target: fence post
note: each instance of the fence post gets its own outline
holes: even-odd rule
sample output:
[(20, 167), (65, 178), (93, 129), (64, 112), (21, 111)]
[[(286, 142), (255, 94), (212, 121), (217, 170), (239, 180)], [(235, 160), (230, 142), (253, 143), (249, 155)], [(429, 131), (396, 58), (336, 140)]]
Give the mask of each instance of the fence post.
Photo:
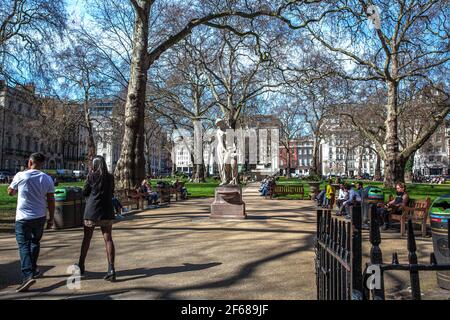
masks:
[[(417, 250), (413, 226), (411, 218), (409, 218), (408, 223), (408, 238), (407, 240), (408, 258), (410, 266), (417, 265), (418, 261), (416, 250)], [(412, 300), (421, 300), (421, 293), (420, 286), (419, 271), (416, 269), (410, 269), (410, 277), (412, 296)]]
[(318, 240), (321, 240), (322, 231), (323, 217), (323, 211), (321, 210), (317, 210), (317, 223), (316, 240), (316, 244), (315, 248), (316, 252), (316, 277), (317, 295), (317, 299), (320, 300), (322, 299), (322, 286), (323, 284), (321, 280), (321, 272), (320, 268), (322, 263), (321, 264), (321, 259), (322, 253)]
[[(373, 266), (373, 264), (382, 264), (383, 262), (382, 256), (382, 252), (379, 246), (381, 242), (381, 237), (379, 227), (377, 214), (376, 205), (372, 204), (370, 206), (370, 215), (371, 219), (370, 228), (370, 241), (371, 245), (370, 254), (370, 262)], [(380, 281), (381, 287), (377, 288), (372, 291), (372, 296), (374, 300), (385, 300), (384, 283), (383, 275), (383, 271), (381, 270), (379, 275), (380, 277)]]
[(351, 274), (352, 280), (352, 287), (355, 292), (355, 298), (352, 291), (352, 299), (362, 300), (363, 295), (362, 262), (362, 213), (360, 204), (357, 204), (352, 207), (351, 215), (352, 227), (353, 231), (352, 235), (351, 256), (352, 270)]

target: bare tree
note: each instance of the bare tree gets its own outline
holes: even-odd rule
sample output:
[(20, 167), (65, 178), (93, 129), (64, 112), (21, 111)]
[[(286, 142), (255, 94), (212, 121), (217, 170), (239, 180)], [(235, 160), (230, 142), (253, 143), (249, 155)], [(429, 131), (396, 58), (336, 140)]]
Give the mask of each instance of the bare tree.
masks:
[[(448, 39), (447, 16), (449, 5), (448, 1), (428, 0), (407, 1), (399, 0), (389, 2), (379, 1), (370, 2), (362, 0), (343, 1), (322, 4), (317, 16), (324, 10), (334, 7), (335, 13), (329, 15), (318, 23), (306, 26), (310, 35), (333, 54), (336, 60), (342, 62), (342, 67), (335, 72), (346, 79), (357, 81), (375, 81), (383, 84), (384, 108), (384, 138), (381, 142), (372, 129), (357, 121), (354, 122), (361, 130), (376, 146), (385, 163), (385, 186), (392, 186), (395, 181), (403, 181), (404, 167), (408, 159), (429, 137), (450, 111), (447, 90), (440, 85), (446, 81), (442, 76), (448, 73), (449, 50)], [(400, 151), (399, 130), (399, 120), (400, 106), (399, 93), (409, 82), (414, 83), (416, 87), (431, 87), (440, 92), (440, 98), (435, 100), (435, 111), (429, 118), (430, 126), (413, 142)], [(299, 16), (309, 20), (314, 14), (307, 13)]]
[[(167, 54), (161, 61), (165, 67), (157, 70), (153, 80), (148, 91), (148, 96), (151, 103), (158, 113), (167, 117), (171, 115), (171, 122), (175, 119), (189, 119), (189, 129), (193, 130), (195, 121), (203, 122), (206, 120), (211, 120), (211, 109), (217, 104), (209, 89), (208, 80), (205, 74), (204, 69), (200, 61), (201, 57), (195, 47), (197, 45), (201, 46), (202, 40), (201, 36), (194, 45), (193, 39), (188, 38), (178, 44), (175, 49), (171, 54)], [(195, 182), (205, 182), (205, 167), (202, 155), (199, 163), (194, 163), (193, 178)], [(185, 126), (182, 122), (177, 124), (182, 127)], [(191, 157), (194, 161), (194, 156), (192, 153)]]
[[(286, 162), (285, 169), (286, 167), (286, 177), (290, 177), (292, 162), (291, 158), (295, 149), (292, 144), (300, 135), (305, 128), (305, 124), (302, 120), (301, 113), (302, 115), (302, 108), (299, 102), (289, 96), (282, 99), (278, 99), (274, 105), (272, 113), (277, 115), (281, 123), (280, 134), (280, 142), (286, 152), (286, 158), (284, 159)], [(297, 164), (294, 166), (298, 166), (298, 162)]]
[[(118, 162), (115, 173), (118, 181), (118, 188), (128, 188), (135, 187), (144, 174), (144, 158), (143, 154), (144, 144), (144, 128), (143, 123), (147, 82), (147, 71), (164, 53), (190, 34), (197, 28), (201, 26), (217, 27), (222, 26), (220, 19), (227, 17), (246, 20), (251, 22), (259, 17), (269, 17), (277, 19), (293, 27), (298, 27), (282, 14), (303, 1), (289, 1), (276, 8), (270, 1), (261, 1), (251, 4), (246, 1), (197, 1), (184, 5), (180, 1), (175, 5), (163, 7), (160, 2), (153, 0), (130, 0), (134, 13), (134, 28), (132, 38), (132, 49), (126, 106), (126, 116), (124, 137), (121, 156)], [(149, 36), (152, 33), (159, 34), (159, 43), (149, 43)], [(160, 22), (153, 25), (151, 17), (158, 17)], [(172, 25), (167, 21), (173, 21)], [(174, 17), (178, 18), (174, 22)]]
[(75, 44), (59, 53), (57, 58), (63, 63), (60, 72), (60, 76), (65, 82), (66, 87), (72, 90), (76, 95), (81, 95), (84, 114), (84, 125), (87, 130), (87, 144), (88, 148), (87, 161), (89, 167), (96, 153), (96, 144), (94, 136), (94, 128), (91, 116), (91, 106), (96, 97), (102, 96), (102, 92), (107, 86), (108, 82), (100, 75), (106, 67), (102, 61), (90, 47), (80, 43)]
[[(0, 75), (9, 81), (18, 84), (29, 81), (31, 76), (34, 81), (41, 80), (46, 82), (50, 81), (48, 74), (51, 69), (47, 62), (46, 56), (51, 52), (50, 48), (54, 46), (62, 37), (63, 32), (66, 27), (66, 19), (64, 3), (60, 1), (42, 0), (5, 0), (0, 2)], [(27, 89), (25, 85), (23, 89)]]

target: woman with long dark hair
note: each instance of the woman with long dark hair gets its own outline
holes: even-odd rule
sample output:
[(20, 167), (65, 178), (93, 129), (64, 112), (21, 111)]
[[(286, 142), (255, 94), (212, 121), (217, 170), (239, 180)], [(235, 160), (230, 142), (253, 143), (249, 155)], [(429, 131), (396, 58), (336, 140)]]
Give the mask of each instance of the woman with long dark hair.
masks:
[(96, 226), (100, 226), (104, 239), (106, 248), (108, 263), (108, 271), (104, 279), (110, 281), (115, 281), (116, 276), (114, 267), (115, 249), (112, 237), (112, 226), (115, 216), (112, 201), (114, 190), (114, 178), (108, 171), (104, 157), (100, 156), (96, 156), (93, 160), (91, 169), (87, 177), (83, 191), (84, 196), (87, 197), (84, 215), (84, 236), (82, 244), (78, 266), (80, 270), (80, 274), (83, 275), (85, 270), (85, 261), (89, 248), (93, 232)]

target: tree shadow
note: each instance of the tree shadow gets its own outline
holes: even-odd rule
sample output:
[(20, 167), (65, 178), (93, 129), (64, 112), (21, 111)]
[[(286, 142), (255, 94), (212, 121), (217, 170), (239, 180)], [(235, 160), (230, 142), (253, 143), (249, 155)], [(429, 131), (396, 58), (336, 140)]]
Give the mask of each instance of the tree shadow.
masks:
[(81, 295), (74, 297), (70, 297), (66, 299), (69, 300), (114, 300), (112, 296), (129, 292), (129, 290), (117, 290), (119, 291), (115, 291), (107, 293), (97, 293), (93, 294)]
[(210, 263), (198, 264), (184, 263), (180, 266), (173, 266), (154, 268), (138, 268), (126, 270), (121, 270), (117, 272), (117, 278), (116, 282), (124, 282), (144, 278), (150, 277), (156, 275), (161, 275), (178, 273), (185, 272), (196, 271), (208, 269), (223, 264), (219, 262), (212, 262)]
[[(20, 260), (16, 260), (5, 264), (0, 264), (0, 290), (1, 290), (11, 285), (18, 284), (22, 282), (21, 269)], [(41, 273), (41, 277), (45, 277), (45, 273), (54, 268), (54, 266), (44, 265), (39, 265), (38, 267)]]

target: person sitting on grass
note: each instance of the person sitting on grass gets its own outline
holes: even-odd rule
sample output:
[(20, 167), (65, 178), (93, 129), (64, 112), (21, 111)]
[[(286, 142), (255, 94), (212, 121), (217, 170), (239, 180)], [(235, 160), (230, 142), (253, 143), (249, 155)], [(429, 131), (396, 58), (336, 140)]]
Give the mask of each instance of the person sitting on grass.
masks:
[(397, 194), (394, 200), (390, 201), (386, 204), (380, 203), (378, 204), (377, 213), (378, 218), (384, 222), (383, 230), (388, 230), (390, 227), (390, 223), (389, 218), (390, 214), (401, 215), (403, 207), (407, 207), (409, 202), (409, 196), (406, 190), (406, 185), (399, 181), (396, 185)]

